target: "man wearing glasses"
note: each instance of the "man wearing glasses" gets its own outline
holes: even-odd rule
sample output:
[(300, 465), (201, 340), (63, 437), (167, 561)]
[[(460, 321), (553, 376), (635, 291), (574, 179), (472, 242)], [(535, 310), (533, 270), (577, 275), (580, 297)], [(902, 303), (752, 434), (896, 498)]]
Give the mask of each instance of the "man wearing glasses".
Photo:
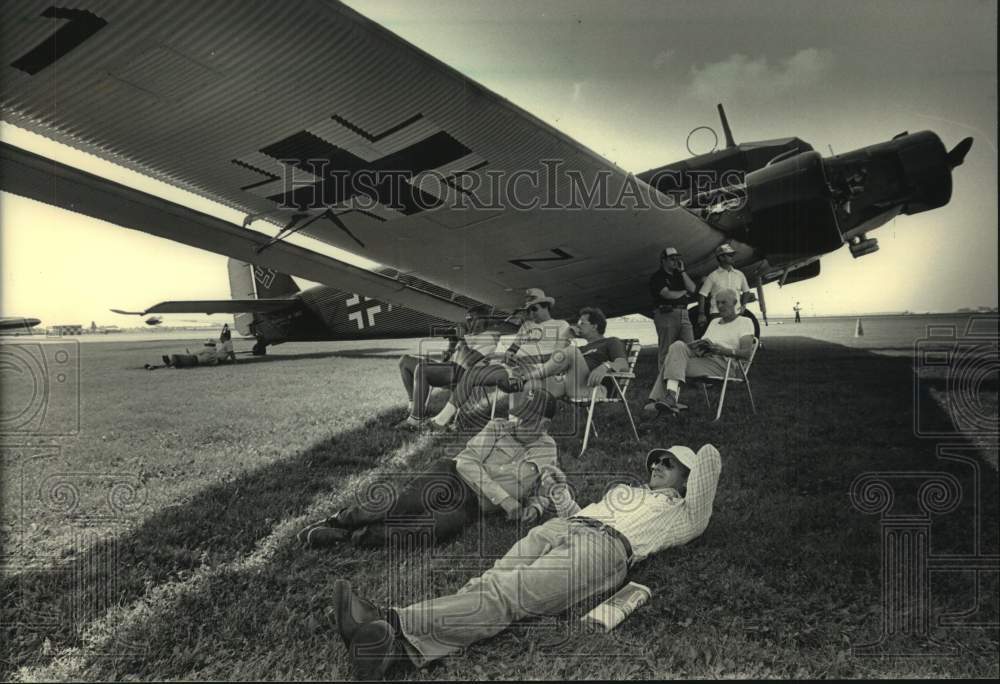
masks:
[(391, 664), (411, 662), (419, 667), (501, 632), (512, 623), (529, 616), (556, 615), (580, 601), (616, 590), (625, 580), (629, 567), (658, 551), (689, 542), (703, 533), (709, 521), (721, 469), (721, 458), (715, 446), (705, 445), (696, 453), (683, 445), (651, 450), (645, 457), (650, 484), (639, 486), (620, 484), (611, 487), (600, 501), (581, 509), (572, 499), (565, 482), (549, 481), (550, 493), (562, 514), (533, 529), (489, 570), (465, 584), (456, 593), (381, 613), (372, 603), (353, 594), (349, 582), (340, 579), (335, 585), (335, 611), (339, 630), (350, 651), (354, 676), (360, 679), (380, 679)]
[[(567, 321), (552, 319), (551, 310), (556, 301), (537, 288), (531, 288), (526, 291), (526, 299), (523, 309), (527, 314), (517, 333), (514, 341), (504, 354), (502, 363), (478, 366), (464, 375), (446, 405), (426, 426), (436, 432), (445, 430), (461, 408), (467, 404), (476, 387), (499, 387), (509, 392), (520, 392), (522, 388), (519, 383), (510, 381), (519, 365), (544, 363), (557, 351), (571, 345), (572, 331)], [(524, 401), (512, 398), (510, 414), (516, 417), (516, 408)]]

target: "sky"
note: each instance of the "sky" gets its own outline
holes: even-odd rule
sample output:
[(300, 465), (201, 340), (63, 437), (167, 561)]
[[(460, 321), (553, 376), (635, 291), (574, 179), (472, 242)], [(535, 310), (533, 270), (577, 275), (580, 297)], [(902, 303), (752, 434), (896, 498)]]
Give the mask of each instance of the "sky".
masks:
[[(798, 300), (807, 316), (892, 311), (942, 311), (997, 304), (997, 143), (996, 5), (993, 1), (767, 2), (514, 2), (349, 0), (348, 5), (626, 169), (638, 172), (710, 150), (714, 140), (702, 125), (719, 131), (715, 103), (724, 103), (737, 142), (798, 135), (827, 156), (880, 142), (902, 131), (934, 130), (949, 148), (968, 135), (976, 141), (963, 166), (956, 170), (952, 201), (946, 208), (894, 221), (875, 232), (882, 250), (855, 261), (845, 247), (823, 258), (820, 278), (786, 287), (768, 286), (765, 291), (769, 313), (788, 316)], [(69, 323), (133, 325), (138, 321), (111, 314), (109, 308), (142, 309), (162, 300), (229, 298), (226, 258), (0, 192), (0, 309), (4, 315), (35, 316), (47, 324)], [(237, 212), (2, 123), (0, 139), (237, 223), (243, 219)], [(345, 257), (343, 252), (299, 236), (291, 241), (332, 256)], [(178, 316), (221, 322), (221, 317)]]

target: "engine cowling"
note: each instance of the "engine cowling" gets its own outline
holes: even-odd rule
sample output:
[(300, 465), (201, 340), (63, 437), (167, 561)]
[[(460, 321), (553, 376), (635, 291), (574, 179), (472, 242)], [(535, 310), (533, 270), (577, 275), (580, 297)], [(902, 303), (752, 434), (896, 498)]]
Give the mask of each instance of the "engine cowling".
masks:
[(731, 189), (728, 197), (719, 196), (718, 212), (709, 209), (706, 219), (721, 230), (767, 254), (796, 255), (825, 253), (837, 249), (843, 242), (835, 207), (825, 175), (823, 159), (818, 152), (808, 151), (776, 162), (747, 174), (742, 189)]

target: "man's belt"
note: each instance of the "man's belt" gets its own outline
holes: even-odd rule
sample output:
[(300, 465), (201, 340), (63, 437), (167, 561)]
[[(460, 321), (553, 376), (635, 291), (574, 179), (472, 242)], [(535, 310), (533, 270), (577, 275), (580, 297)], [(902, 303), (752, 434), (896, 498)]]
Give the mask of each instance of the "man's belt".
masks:
[(633, 551), (630, 543), (626, 537), (619, 531), (612, 527), (604, 523), (592, 518), (581, 516), (573, 516), (568, 519), (569, 522), (576, 522), (601, 531), (620, 542), (624, 549), (627, 563), (630, 565), (633, 557)]

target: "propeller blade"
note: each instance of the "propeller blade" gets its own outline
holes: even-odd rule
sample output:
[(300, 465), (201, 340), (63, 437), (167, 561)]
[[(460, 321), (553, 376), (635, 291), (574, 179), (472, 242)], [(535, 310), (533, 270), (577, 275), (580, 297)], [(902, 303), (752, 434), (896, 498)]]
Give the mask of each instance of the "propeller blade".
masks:
[(965, 157), (970, 150), (973, 143), (973, 137), (967, 137), (959, 142), (947, 155), (950, 169), (953, 169), (963, 163)]
[(117, 314), (126, 315), (136, 315), (141, 316), (145, 314), (145, 312), (139, 311), (127, 311), (116, 309), (110, 309), (110, 311)]

